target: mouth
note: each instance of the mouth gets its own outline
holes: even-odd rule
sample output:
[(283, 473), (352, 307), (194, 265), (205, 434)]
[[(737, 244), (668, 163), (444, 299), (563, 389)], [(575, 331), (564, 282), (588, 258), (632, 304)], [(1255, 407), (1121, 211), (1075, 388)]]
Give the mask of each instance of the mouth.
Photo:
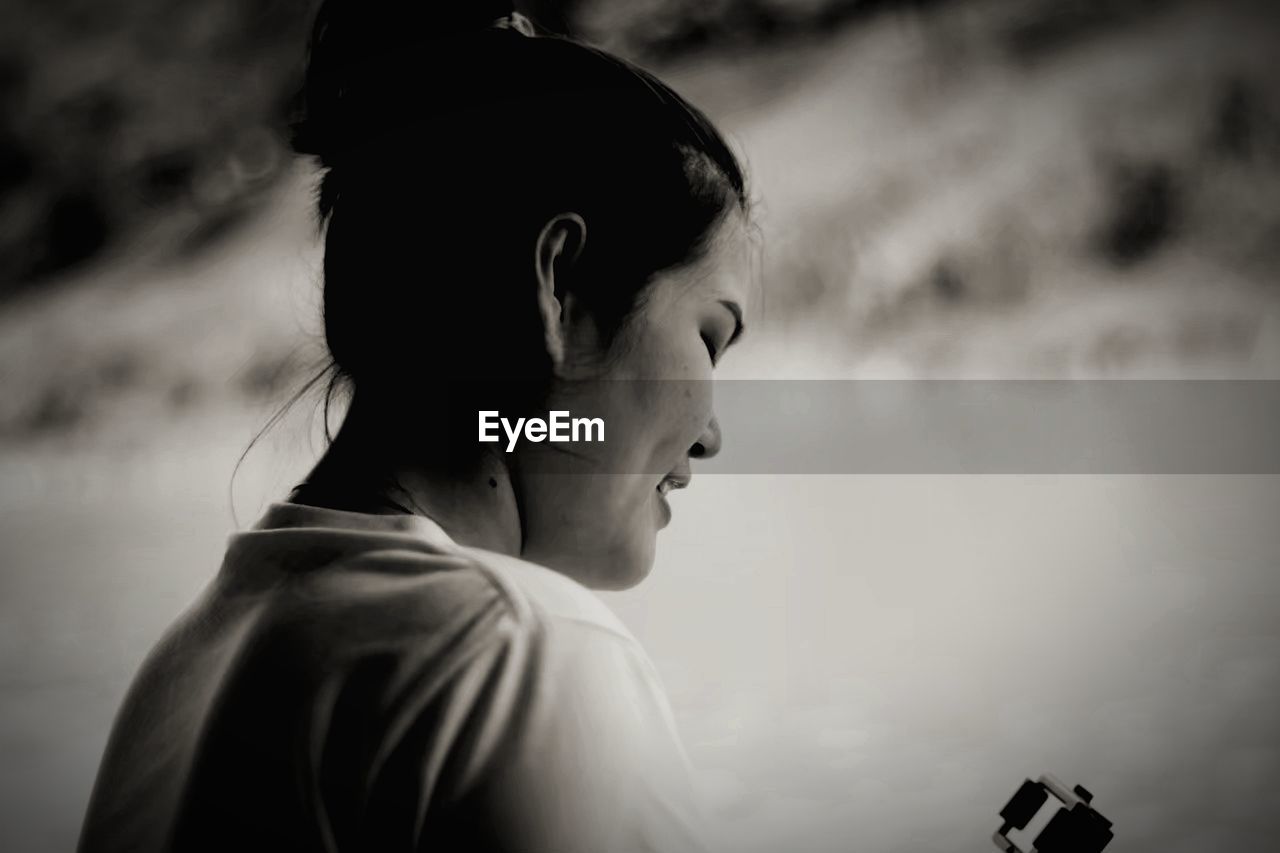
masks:
[(691, 474), (687, 473), (674, 473), (674, 472), (665, 476), (658, 484), (656, 488), (659, 494), (665, 497), (671, 490), (687, 488), (691, 480)]
[(663, 522), (657, 526), (666, 526), (671, 523), (671, 506), (667, 501), (667, 494), (671, 493), (672, 489), (680, 489), (689, 488), (689, 481), (692, 477), (688, 470), (683, 471), (674, 471), (663, 478), (653, 490), (658, 493), (658, 510)]
[(691, 474), (686, 471), (681, 472), (674, 472), (665, 476), (654, 489), (659, 498), (656, 503), (660, 517), (659, 527), (664, 527), (671, 521), (671, 509), (666, 499), (666, 495), (672, 490), (686, 488), (691, 480)]

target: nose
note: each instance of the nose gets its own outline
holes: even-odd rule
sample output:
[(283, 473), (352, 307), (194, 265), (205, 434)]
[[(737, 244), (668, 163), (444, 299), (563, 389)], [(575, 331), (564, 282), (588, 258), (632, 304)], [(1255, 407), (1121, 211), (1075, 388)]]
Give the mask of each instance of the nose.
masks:
[(721, 448), (722, 438), (721, 430), (716, 417), (712, 416), (706, 428), (702, 434), (690, 449), (690, 457), (695, 458), (709, 458), (718, 454)]

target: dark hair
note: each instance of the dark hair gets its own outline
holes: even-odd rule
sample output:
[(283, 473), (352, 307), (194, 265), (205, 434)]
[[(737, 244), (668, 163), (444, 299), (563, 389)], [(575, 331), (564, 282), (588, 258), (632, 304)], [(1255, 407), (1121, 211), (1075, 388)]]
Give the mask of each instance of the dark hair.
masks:
[[(320, 221), (326, 224), (324, 266), (324, 329), (335, 377), (349, 380), (356, 397), (386, 405), (454, 381), (511, 380), (536, 390), (552, 373), (531, 281), (535, 242), (545, 222), (560, 212), (579, 213), (588, 225), (586, 243), (573, 268), (575, 291), (610, 345), (654, 275), (698, 259), (727, 210), (748, 207), (743, 171), (725, 141), (705, 116), (652, 74), (628, 62), (575, 40), (493, 25), (513, 12), (510, 2), (433, 3), (404, 0), (325, 0), (315, 21), (294, 147), (325, 167), (318, 198)], [(505, 403), (507, 411), (537, 406), (536, 392)]]

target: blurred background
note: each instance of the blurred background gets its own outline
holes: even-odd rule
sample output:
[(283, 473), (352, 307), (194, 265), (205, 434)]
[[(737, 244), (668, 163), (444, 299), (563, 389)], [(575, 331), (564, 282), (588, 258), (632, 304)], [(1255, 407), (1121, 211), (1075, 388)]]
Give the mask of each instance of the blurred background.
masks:
[[(1280, 484), (1275, 476), (704, 476), (678, 498), (650, 580), (609, 600), (645, 643), (664, 677), (726, 850), (974, 851), (988, 849), (998, 810), (1023, 778), (1049, 772), (1092, 789), (1122, 851), (1270, 851), (1280, 822)], [(544, 25), (603, 45), (652, 67), (717, 121), (748, 161), (764, 247), (751, 333), (723, 364), (726, 378), (1280, 379), (1280, 18), (1268, 2), (737, 0), (540, 0), (520, 6)], [(322, 449), (317, 396), (304, 398), (235, 466), (246, 446), (320, 358), (319, 258), (311, 166), (289, 156), (283, 140), (313, 2), (305, 0), (0, 0), (0, 629), (0, 850), (71, 849), (113, 714), (145, 652), (218, 569), (226, 536), (286, 494)]]

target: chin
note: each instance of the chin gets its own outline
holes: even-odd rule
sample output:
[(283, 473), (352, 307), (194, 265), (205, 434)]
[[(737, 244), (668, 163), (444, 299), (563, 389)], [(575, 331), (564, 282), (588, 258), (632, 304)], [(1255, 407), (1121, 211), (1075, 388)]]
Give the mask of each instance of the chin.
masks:
[(567, 566), (561, 570), (589, 588), (602, 591), (619, 591), (629, 589), (641, 583), (650, 573), (654, 564), (655, 543), (651, 535), (647, 542), (633, 543), (604, 552), (593, 552), (572, 561), (573, 566)]
[(637, 568), (624, 572), (617, 572), (597, 578), (594, 583), (587, 585), (594, 589), (604, 591), (622, 591), (635, 587), (648, 577), (653, 565), (648, 565), (641, 568)]

